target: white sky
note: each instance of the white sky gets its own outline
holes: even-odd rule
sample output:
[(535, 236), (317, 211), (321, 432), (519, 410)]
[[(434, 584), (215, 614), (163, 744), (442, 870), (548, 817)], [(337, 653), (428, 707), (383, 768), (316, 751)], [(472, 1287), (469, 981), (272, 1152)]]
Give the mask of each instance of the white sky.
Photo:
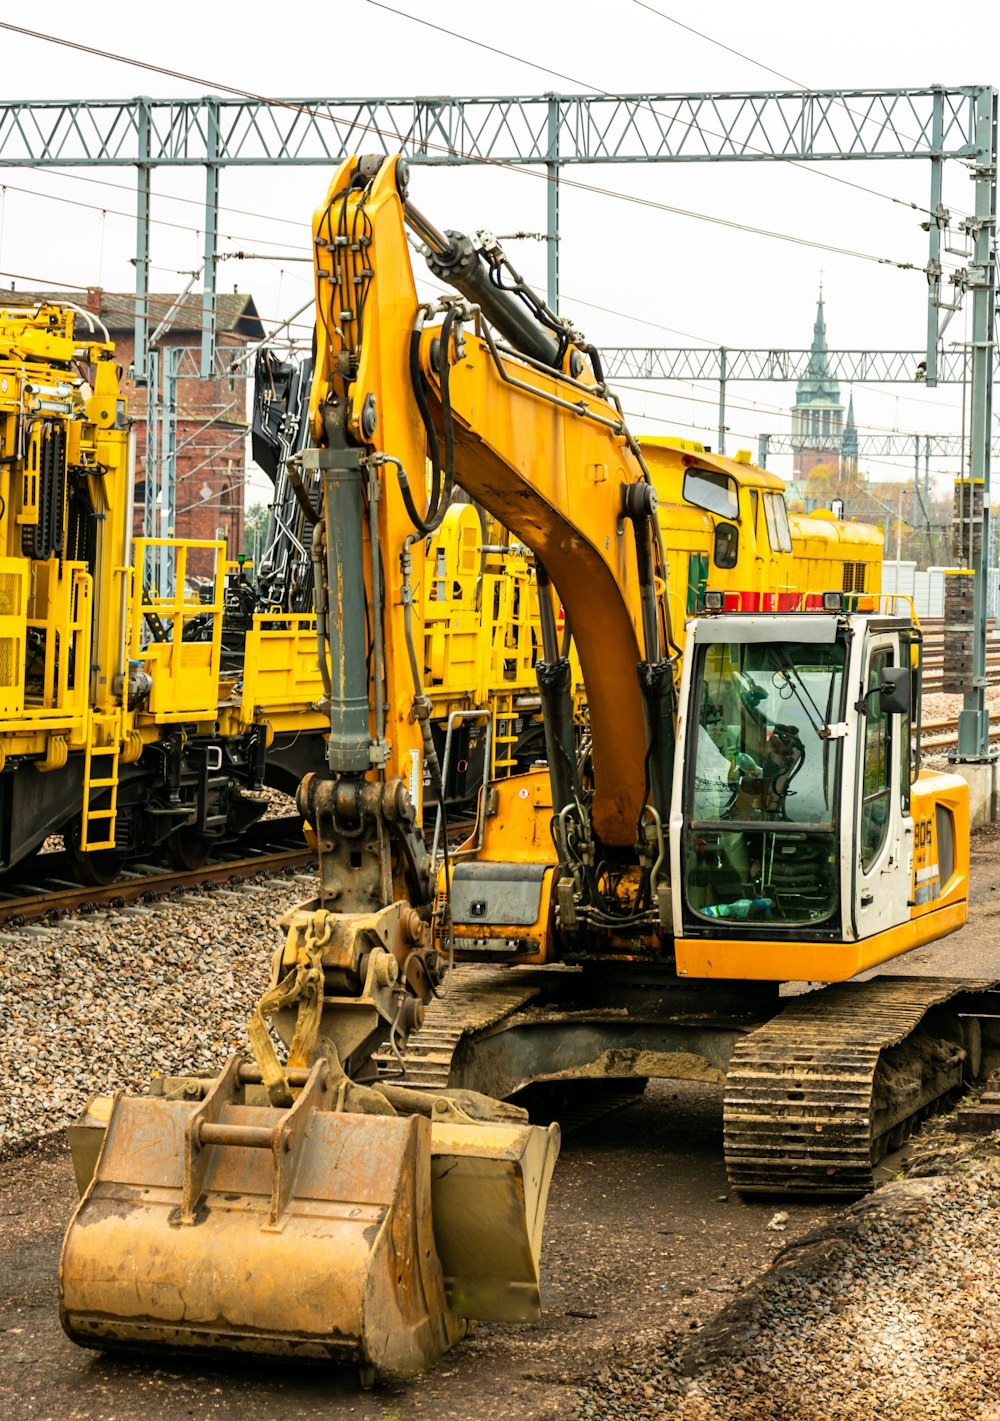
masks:
[[(167, 6), (128, 8), (128, 21), (95, 26), (90, 11), (66, 7), (51, 24), (54, 34), (197, 75), (206, 83), (190, 84), (6, 32), (3, 36), (8, 95), (13, 98), (190, 97), (227, 83), (266, 95), (350, 97), (391, 95), (754, 90), (791, 87), (750, 61), (774, 66), (805, 88), (997, 83), (1000, 13), (986, 8), (977, 15), (975, 47), (958, 40), (939, 6), (848, 0), (833, 6), (651, 0), (657, 7), (748, 56), (737, 57), (626, 0), (595, 5), (579, 0), (509, 0), (505, 6), (435, 5), (425, 0), (394, 0), (398, 8), (507, 51), (518, 60), (491, 54), (359, 0), (344, 0), (316, 9), (248, 1), (238, 6), (175, 1)], [(779, 347), (809, 344), (819, 276), (823, 272), (831, 346), (920, 349), (926, 334), (925, 276), (692, 220), (563, 186), (561, 220), (562, 307), (597, 345), (716, 344)], [(931, 176), (927, 162), (830, 164), (806, 171), (783, 164), (612, 165), (573, 169), (569, 176), (636, 195), (922, 266), (928, 253), (921, 213), (819, 176), (826, 172), (925, 206)], [(72, 173), (1, 168), (0, 272), (18, 274), (18, 288), (62, 281), (129, 291), (134, 284), (134, 171), (74, 169)], [(310, 216), (328, 184), (323, 168), (222, 170), (221, 203), (253, 215), (222, 212), (220, 249), (308, 256)], [(440, 227), (543, 230), (546, 185), (537, 178), (482, 169), (414, 167), (410, 196)], [(153, 216), (181, 226), (152, 227), (153, 289), (178, 290), (201, 258), (203, 172), (156, 169)], [(960, 389), (914, 387), (855, 388), (855, 410), (860, 429), (946, 432), (960, 428)], [(689, 433), (715, 446), (715, 387), (628, 387), (621, 388), (636, 431)], [(287, 317), (311, 295), (310, 267), (280, 260), (220, 263), (219, 288), (250, 290), (265, 321)], [(759, 430), (788, 431), (793, 385), (730, 385), (727, 450), (755, 446)], [(544, 291), (545, 253), (542, 243), (514, 242), (508, 249), (525, 276)], [(966, 167), (947, 164), (944, 199), (956, 214), (969, 210), (973, 188)], [(874, 479), (908, 479), (912, 463), (869, 462)], [(31, 26), (31, 12), (6, 6), (0, 18)], [(947, 338), (965, 338), (964, 315), (958, 315)], [(561, 71), (565, 80), (537, 71), (521, 58)], [(59, 203), (53, 197), (97, 205), (102, 211)], [(775, 472), (788, 473), (789, 460), (774, 459)], [(622, 314), (594, 311), (583, 300)]]

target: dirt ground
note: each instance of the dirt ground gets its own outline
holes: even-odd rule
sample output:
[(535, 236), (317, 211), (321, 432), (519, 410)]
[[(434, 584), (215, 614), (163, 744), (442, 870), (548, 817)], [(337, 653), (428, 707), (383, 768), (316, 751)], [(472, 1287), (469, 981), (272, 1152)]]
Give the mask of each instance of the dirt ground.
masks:
[[(729, 1193), (721, 1154), (722, 1088), (664, 1082), (651, 1084), (644, 1098), (565, 1139), (551, 1194), (544, 1251), (544, 1317), (533, 1327), (480, 1326), (431, 1373), (407, 1385), (362, 1391), (356, 1375), (261, 1364), (122, 1357), (81, 1350), (65, 1338), (59, 1326), (55, 1283), (61, 1237), (76, 1197), (69, 1157), (61, 1139), (49, 1139), (0, 1164), (0, 1414), (8, 1421), (135, 1421), (210, 1416), (256, 1421), (321, 1415), (334, 1421), (430, 1421), (517, 1417), (537, 1421), (570, 1416), (580, 1380), (625, 1356), (634, 1344), (690, 1335), (771, 1262), (777, 1251), (837, 1212), (833, 1203), (743, 1202)], [(964, 932), (912, 955), (888, 970), (949, 975), (1000, 976), (1000, 953), (994, 920), (1000, 913), (1000, 831), (993, 829), (974, 840), (974, 907)], [(767, 1228), (778, 1208), (790, 1215), (783, 1232)]]
[(743, 1203), (728, 1193), (721, 1143), (721, 1088), (657, 1082), (642, 1100), (592, 1124), (566, 1140), (554, 1180), (546, 1227), (543, 1320), (533, 1327), (479, 1326), (433, 1373), (407, 1386), (363, 1393), (355, 1377), (281, 1367), (120, 1358), (79, 1349), (62, 1334), (58, 1318), (55, 1279), (61, 1237), (76, 1196), (68, 1153), (59, 1139), (6, 1161), (0, 1193), (0, 1279), (3, 1295), (0, 1340), (0, 1416), (38, 1421), (133, 1421), (137, 1418), (321, 1416), (376, 1421), (498, 1417), (549, 1418), (569, 1416), (575, 1385), (631, 1340), (697, 1328), (799, 1232), (806, 1233), (830, 1208), (822, 1205), (779, 1205), (791, 1215), (784, 1233), (766, 1229), (777, 1203)]

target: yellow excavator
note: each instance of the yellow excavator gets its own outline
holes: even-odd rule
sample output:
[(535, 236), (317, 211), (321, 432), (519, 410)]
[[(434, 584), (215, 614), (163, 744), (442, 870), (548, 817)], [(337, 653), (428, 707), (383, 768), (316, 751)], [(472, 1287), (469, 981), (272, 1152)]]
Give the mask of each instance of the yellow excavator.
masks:
[[(774, 614), (713, 611), (674, 627), (654, 486), (592, 347), (524, 286), (495, 242), (440, 232), (409, 202), (404, 159), (348, 159), (314, 217), (317, 333), (308, 445), (296, 458), (323, 486), (313, 556), (323, 575), (316, 608), (329, 736), (326, 772), (305, 778), (298, 797), (319, 855), (318, 895), (290, 913), (243, 1051), (216, 1078), (170, 1077), (149, 1097), (96, 1098), (72, 1137), (82, 1198), (66, 1234), (60, 1268), (61, 1313), (68, 1335), (86, 1346), (224, 1350), (331, 1359), (399, 1373), (433, 1362), (473, 1319), (529, 1320), (539, 1315), (538, 1254), (558, 1131), (531, 1125), (509, 1098), (531, 1084), (674, 1075), (726, 1080), (726, 1154), (735, 1188), (858, 1191), (871, 1187), (873, 1161), (911, 1122), (978, 1070), (992, 984), (893, 979), (854, 985), (843, 978), (959, 927), (967, 913), (967, 789), (956, 776), (914, 774), (909, 735), (919, 716), (920, 629), (890, 607), (855, 613), (833, 592), (820, 611)], [(418, 826), (425, 775), (443, 799), (420, 658), (426, 541), (460, 486), (536, 556), (544, 655), (537, 668), (546, 762), (479, 791), (477, 824), (466, 844), (453, 843), (442, 809), (430, 851)], [(417, 299), (406, 229), (456, 294), (432, 308)], [(556, 626), (560, 604), (577, 649), (588, 706), (588, 735), (578, 740), (569, 661)], [(844, 984), (779, 1002), (778, 985), (791, 978)]]

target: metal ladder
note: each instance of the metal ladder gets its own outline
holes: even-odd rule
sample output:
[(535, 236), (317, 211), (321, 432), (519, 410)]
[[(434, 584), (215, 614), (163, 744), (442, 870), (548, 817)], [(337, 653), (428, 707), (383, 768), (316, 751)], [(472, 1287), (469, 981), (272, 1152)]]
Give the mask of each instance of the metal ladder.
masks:
[[(115, 848), (115, 837), (120, 754), (119, 713), (115, 711), (107, 713), (93, 712), (85, 757), (82, 818), (80, 841), (80, 850), (89, 851)], [(101, 808), (93, 808), (93, 792), (111, 790), (109, 806)], [(95, 827), (104, 829), (103, 837), (96, 837)], [(95, 760), (99, 774), (95, 778)], [(97, 743), (102, 739), (108, 743)]]
[(516, 759), (511, 752), (518, 739), (518, 735), (513, 733), (518, 714), (514, 707), (514, 696), (510, 693), (501, 693), (496, 696), (494, 709), (496, 732), (493, 738), (494, 754), (492, 769), (492, 777), (504, 778), (515, 771), (517, 764)]

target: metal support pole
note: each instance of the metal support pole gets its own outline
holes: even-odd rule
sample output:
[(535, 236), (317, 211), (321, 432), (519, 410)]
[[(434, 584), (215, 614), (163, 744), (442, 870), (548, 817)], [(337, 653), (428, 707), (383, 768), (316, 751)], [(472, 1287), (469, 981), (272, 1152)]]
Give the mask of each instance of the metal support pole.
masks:
[(718, 422), (718, 454), (725, 454), (726, 410), (727, 353), (726, 347), (719, 347), (719, 399)]
[[(175, 534), (177, 421), (178, 374), (183, 352), (182, 347), (167, 347), (164, 352), (163, 428), (162, 433), (162, 475), (160, 493), (160, 538), (173, 538)], [(174, 592), (174, 557), (171, 549), (160, 548), (160, 595), (169, 596)]]
[(920, 482), (920, 439), (919, 435), (914, 435), (914, 473), (911, 526), (916, 530), (918, 526)]
[(769, 440), (769, 434), (765, 433), (761, 433), (758, 437), (758, 444), (759, 448), (758, 457), (758, 466), (762, 469), (766, 469), (767, 463)]
[(937, 366), (939, 339), (939, 308), (941, 289), (941, 266), (940, 259), (941, 245), (942, 183), (943, 160), (940, 156), (943, 145), (943, 119), (944, 93), (941, 86), (934, 86), (931, 149), (931, 169), (929, 235), (927, 335), (925, 383), (928, 388), (937, 386)]
[(990, 437), (992, 420), (993, 328), (996, 299), (996, 257), (995, 253), (996, 203), (997, 93), (986, 86), (976, 92), (976, 156), (973, 174), (975, 185), (975, 215), (973, 225), (973, 256), (968, 269), (968, 286), (972, 294), (972, 350), (970, 382), (970, 479), (981, 479), (984, 526), (978, 557), (972, 562), (975, 570), (972, 690), (966, 695), (959, 719), (957, 758), (987, 761), (990, 757), (989, 718), (985, 703), (987, 602), (986, 585), (989, 569), (988, 513), (990, 502)]
[(923, 482), (924, 504), (928, 542), (931, 542), (931, 504), (929, 488), (930, 437), (925, 435), (924, 444), (924, 478)]
[(151, 180), (150, 109), (151, 99), (139, 98), (137, 102), (137, 208), (135, 274), (135, 300), (133, 365), (137, 384), (144, 385), (148, 377), (147, 345), (150, 249), (150, 236), (149, 231)]
[(547, 304), (552, 311), (558, 314), (559, 304), (559, 180), (560, 174), (559, 151), (559, 128), (560, 108), (558, 99), (549, 94), (547, 109), (547, 150), (546, 167), (547, 179)]
[(216, 320), (219, 172), (218, 158), (219, 142), (218, 102), (208, 99), (206, 144), (207, 150), (204, 249), (201, 356), (201, 378), (210, 379), (214, 372)]
[(148, 538), (158, 537), (157, 498), (160, 472), (158, 431), (160, 414), (159, 403), (159, 351), (155, 348), (148, 351), (148, 382), (146, 386), (146, 431), (144, 456), (145, 468), (145, 479), (143, 513), (143, 537)]

